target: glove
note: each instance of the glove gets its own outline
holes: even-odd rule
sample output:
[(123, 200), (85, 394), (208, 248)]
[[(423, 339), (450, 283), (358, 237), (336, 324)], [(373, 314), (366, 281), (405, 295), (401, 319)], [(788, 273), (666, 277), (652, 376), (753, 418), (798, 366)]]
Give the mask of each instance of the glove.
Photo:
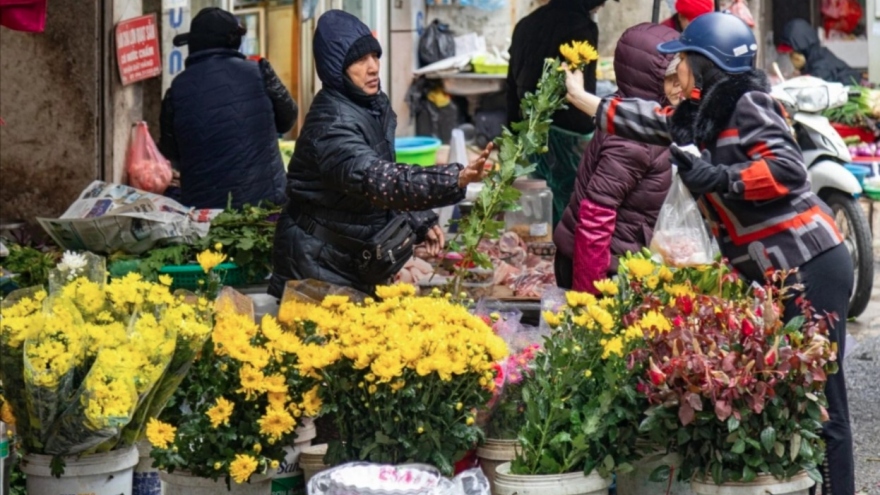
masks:
[(716, 192), (721, 193), (727, 192), (729, 183), (727, 174), (723, 167), (711, 163), (711, 153), (705, 149), (699, 157), (684, 150), (674, 143), (670, 148), (673, 163), (678, 167), (679, 174), (684, 184), (693, 194), (700, 195)]

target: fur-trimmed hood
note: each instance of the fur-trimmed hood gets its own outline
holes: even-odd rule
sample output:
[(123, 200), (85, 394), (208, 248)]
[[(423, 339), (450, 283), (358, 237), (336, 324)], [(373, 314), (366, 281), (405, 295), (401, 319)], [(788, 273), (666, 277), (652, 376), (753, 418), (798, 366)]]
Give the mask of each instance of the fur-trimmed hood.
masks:
[(770, 84), (764, 71), (752, 70), (742, 74), (729, 74), (713, 86), (697, 101), (689, 99), (681, 103), (672, 116), (670, 130), (674, 141), (680, 145), (693, 144), (705, 146), (715, 142), (722, 131), (727, 127), (739, 101), (745, 94), (754, 91), (769, 93)]

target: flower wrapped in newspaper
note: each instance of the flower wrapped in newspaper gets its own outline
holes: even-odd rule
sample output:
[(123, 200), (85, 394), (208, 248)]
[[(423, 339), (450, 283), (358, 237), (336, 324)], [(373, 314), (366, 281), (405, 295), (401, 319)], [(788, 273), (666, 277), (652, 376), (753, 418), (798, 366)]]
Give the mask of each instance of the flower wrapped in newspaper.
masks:
[[(135, 273), (107, 283), (103, 258), (66, 253), (59, 266), (50, 275), (50, 292), (35, 287), (14, 292), (0, 307), (0, 379), (7, 387), (7, 398), (17, 425), (25, 453), (67, 456), (107, 451), (131, 445), (137, 440), (149, 414), (156, 415), (171, 393), (158, 393), (179, 384), (178, 374), (191, 362), (210, 330), (209, 319), (204, 310), (207, 304), (172, 295), (166, 285), (147, 282)], [(56, 473), (63, 464), (55, 463)], [(169, 374), (169, 362), (174, 366)]]

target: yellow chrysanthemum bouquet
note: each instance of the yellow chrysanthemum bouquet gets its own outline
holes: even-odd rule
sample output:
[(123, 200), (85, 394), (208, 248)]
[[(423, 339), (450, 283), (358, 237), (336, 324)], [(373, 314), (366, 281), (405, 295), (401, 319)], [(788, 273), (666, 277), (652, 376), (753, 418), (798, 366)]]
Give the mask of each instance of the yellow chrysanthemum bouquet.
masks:
[[(107, 283), (103, 259), (94, 255), (66, 253), (61, 263), (50, 275), (50, 291), (32, 287), (14, 292), (0, 305), (0, 380), (4, 384), (25, 452), (52, 455), (57, 457), (107, 451), (134, 444), (139, 438), (147, 417), (158, 414), (170, 395), (166, 390), (174, 388), (195, 354), (186, 348), (198, 349), (210, 330), (205, 301), (188, 302), (171, 294), (167, 286), (146, 282), (136, 273)], [(55, 462), (56, 473), (64, 464)]]
[(452, 475), (454, 463), (481, 440), (482, 433), (475, 423), (476, 410), (485, 406), (491, 397), (495, 378), (493, 363), (507, 356), (507, 346), (483, 320), (444, 297), (415, 297), (416, 289), (408, 284), (376, 288), (378, 300), (351, 301), (347, 296), (327, 296), (318, 304), (287, 296), (282, 302), (279, 317), (282, 323), (296, 327), (305, 340), (299, 354), (301, 372), (321, 380), (320, 396), (326, 412), (332, 416), (341, 440), (331, 443), (325, 462), (332, 465), (358, 460), (390, 464), (413, 462), (432, 464), (448, 475)]
[(292, 445), (295, 438), (294, 431), (304, 417), (316, 417), (322, 408), (316, 387), (318, 380), (299, 370), (298, 353), (304, 345), (295, 332), (281, 326), (273, 316), (267, 315), (259, 323), (254, 322), (253, 300), (225, 287), (215, 303), (213, 331), (200, 356), (179, 388), (174, 400), (176, 406), (167, 408), (158, 420), (152, 420), (147, 427), (147, 437), (154, 447), (151, 455), (159, 468), (169, 471), (182, 470), (194, 476), (245, 484), (253, 475), (272, 474), (285, 457), (285, 447)]

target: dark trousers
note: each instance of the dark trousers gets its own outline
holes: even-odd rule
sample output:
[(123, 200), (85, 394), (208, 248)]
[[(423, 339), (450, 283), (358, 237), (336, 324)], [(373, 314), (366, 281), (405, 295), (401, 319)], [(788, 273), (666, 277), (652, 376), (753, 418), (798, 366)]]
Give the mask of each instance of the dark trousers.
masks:
[(554, 262), (554, 269), (557, 287), (568, 290), (571, 290), (573, 283), (573, 260), (570, 258), (557, 251)]
[[(841, 244), (809, 261), (799, 268), (794, 280), (804, 286), (804, 296), (812, 305), (818, 314), (835, 313), (838, 319), (835, 325), (829, 327), (830, 340), (837, 343), (839, 372), (829, 376), (825, 389), (830, 419), (824, 426), (823, 435), (826, 445), (826, 461), (821, 470), (824, 480), (822, 491), (823, 495), (855, 495), (853, 447), (843, 362), (846, 338), (846, 323), (849, 299), (853, 285), (853, 267), (850, 255), (845, 245)], [(792, 297), (786, 304), (783, 318), (788, 321), (800, 313)]]

